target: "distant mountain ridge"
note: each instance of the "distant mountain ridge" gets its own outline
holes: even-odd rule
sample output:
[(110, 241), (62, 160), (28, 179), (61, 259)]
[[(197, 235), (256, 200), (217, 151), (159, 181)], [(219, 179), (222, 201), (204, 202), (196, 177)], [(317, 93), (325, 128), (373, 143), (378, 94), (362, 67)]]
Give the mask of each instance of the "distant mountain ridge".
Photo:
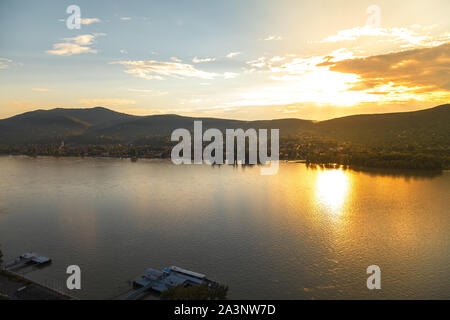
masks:
[(144, 140), (150, 137), (169, 137), (173, 130), (179, 128), (193, 129), (193, 120), (202, 120), (204, 131), (208, 128), (228, 129), (241, 128), (265, 128), (270, 129), (279, 127), (281, 136), (300, 134), (308, 134), (345, 141), (361, 143), (383, 143), (390, 140), (394, 140), (400, 143), (406, 138), (413, 138), (431, 142), (449, 144), (450, 136), (450, 104), (444, 104), (433, 108), (410, 112), (355, 115), (317, 122), (312, 120), (288, 119), (247, 121), (213, 118), (198, 118), (167, 114), (168, 115), (134, 116), (99, 107), (84, 109), (66, 109), (60, 108), (49, 110), (38, 110), (25, 113), (6, 119), (0, 120), (0, 144), (6, 145), (21, 144), (43, 144), (58, 143), (62, 140), (82, 144), (126, 144)]
[(319, 122), (315, 129), (316, 133), (325, 136), (330, 136), (340, 140), (346, 140), (355, 142), (372, 143), (382, 142), (388, 140), (395, 140), (402, 141), (403, 138), (410, 138), (414, 137), (424, 143), (443, 143), (450, 144), (450, 104), (445, 104), (431, 108), (417, 111), (375, 114), (369, 114), (353, 115)]

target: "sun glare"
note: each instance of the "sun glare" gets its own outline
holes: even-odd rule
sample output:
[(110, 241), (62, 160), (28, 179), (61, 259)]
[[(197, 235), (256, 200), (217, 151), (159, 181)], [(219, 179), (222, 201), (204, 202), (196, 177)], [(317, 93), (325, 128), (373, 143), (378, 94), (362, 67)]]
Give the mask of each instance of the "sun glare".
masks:
[(349, 178), (347, 174), (341, 169), (336, 169), (330, 170), (319, 171), (318, 176), (316, 182), (316, 197), (319, 203), (320, 203), (328, 209), (330, 213), (337, 215), (341, 215), (343, 212), (342, 208), (344, 203), (348, 196), (349, 192)]

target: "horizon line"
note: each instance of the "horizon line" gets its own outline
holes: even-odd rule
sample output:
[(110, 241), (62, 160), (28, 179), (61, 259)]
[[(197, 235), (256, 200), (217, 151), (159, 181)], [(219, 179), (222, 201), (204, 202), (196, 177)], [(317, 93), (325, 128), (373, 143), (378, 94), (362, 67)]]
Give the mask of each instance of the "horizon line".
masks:
[(385, 112), (375, 113), (358, 113), (337, 117), (321, 120), (298, 118), (294, 117), (288, 118), (257, 119), (251, 120), (246, 120), (227, 118), (212, 117), (204, 116), (205, 117), (197, 116), (188, 116), (179, 114), (171, 113), (153, 114), (145, 115), (141, 115), (131, 114), (119, 111), (114, 110), (114, 109), (102, 106), (88, 107), (78, 107), (71, 108), (57, 107), (49, 109), (41, 109), (41, 108), (16, 114), (5, 118), (0, 118), (0, 121), (7, 120), (19, 116), (40, 111), (52, 111), (60, 109), (61, 110), (82, 110), (103, 109), (114, 112), (134, 117), (140, 118), (158, 116), (175, 116), (187, 118), (198, 119), (212, 119), (225, 120), (245, 122), (264, 121), (287, 120), (299, 120), (315, 122), (322, 122), (331, 120), (356, 116), (372, 115), (376, 115), (397, 114), (418, 112), (437, 108), (446, 106), (450, 106), (450, 103), (444, 103), (436, 106), (427, 108), (408, 111)]

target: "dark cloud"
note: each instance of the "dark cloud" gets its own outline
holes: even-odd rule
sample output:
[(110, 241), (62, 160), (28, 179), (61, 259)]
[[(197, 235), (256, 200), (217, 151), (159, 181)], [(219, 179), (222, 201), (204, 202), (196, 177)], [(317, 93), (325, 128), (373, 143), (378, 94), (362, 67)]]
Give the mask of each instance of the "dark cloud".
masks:
[(317, 66), (330, 66), (330, 70), (339, 72), (356, 74), (361, 77), (362, 82), (351, 89), (356, 90), (365, 90), (374, 88), (391, 83), (392, 87), (399, 86), (404, 86), (410, 88), (421, 87), (413, 90), (415, 92), (450, 91), (450, 42), (436, 47), (417, 49), (374, 56), (364, 58), (344, 60), (335, 62), (330, 61), (329, 57), (322, 63)]

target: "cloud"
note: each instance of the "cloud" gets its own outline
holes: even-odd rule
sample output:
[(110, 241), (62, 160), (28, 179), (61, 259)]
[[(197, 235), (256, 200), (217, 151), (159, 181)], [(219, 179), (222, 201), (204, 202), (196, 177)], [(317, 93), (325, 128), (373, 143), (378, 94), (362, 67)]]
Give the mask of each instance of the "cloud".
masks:
[(329, 55), (306, 57), (307, 58), (293, 57), (289, 61), (280, 60), (278, 56), (267, 60), (264, 58), (259, 58), (258, 60), (247, 62), (254, 67), (266, 67), (275, 74), (270, 77), (275, 80), (282, 80), (294, 78), (305, 75), (311, 72), (320, 71), (326, 71), (331, 64), (337, 61), (354, 58), (353, 52), (343, 48), (332, 51)]
[(117, 106), (130, 105), (137, 104), (135, 100), (124, 99), (110, 98), (93, 98), (95, 99), (87, 98), (82, 98), (84, 99), (80, 99), (80, 103), (84, 105), (91, 106)]
[(273, 41), (273, 40), (277, 41), (282, 40), (282, 37), (281, 36), (277, 36), (271, 35), (263, 39), (265, 41)]
[[(398, 27), (386, 28), (378, 27), (376, 28), (366, 25), (338, 31), (337, 34), (330, 36), (321, 41), (323, 43), (333, 43), (345, 41), (354, 41), (364, 37), (373, 38), (390, 42), (398, 42), (403, 48), (407, 47), (428, 46), (436, 46), (444, 43), (450, 40), (450, 33), (446, 32), (439, 34), (431, 35), (428, 31), (427, 35), (422, 32), (425, 30), (431, 30), (436, 26), (418, 28), (415, 25), (410, 28), (404, 27)], [(418, 32), (414, 30), (420, 30), (422, 33)]]
[(224, 79), (232, 79), (238, 76), (238, 74), (237, 73), (229, 72), (225, 72), (223, 76), (224, 76)]
[(159, 96), (168, 94), (168, 92), (167, 91), (163, 91), (148, 89), (135, 89), (131, 88), (127, 91), (140, 93), (145, 94), (147, 94), (155, 96)]
[(178, 62), (182, 62), (182, 60), (178, 59), (180, 58), (174, 57), (169, 58), (173, 61)]
[(164, 75), (165, 76), (181, 79), (187, 77), (192, 77), (204, 79), (212, 79), (218, 75), (217, 73), (206, 72), (196, 69), (193, 65), (177, 62), (167, 62), (152, 60), (142, 60), (140, 61), (119, 61), (109, 63), (111, 64), (119, 64), (127, 67), (127, 69), (123, 72), (145, 79), (155, 79), (162, 80)]
[[(81, 18), (80, 21), (82, 25), (89, 25), (95, 23), (100, 23), (101, 21), (101, 19), (97, 18)], [(58, 19), (59, 22), (66, 22), (66, 19)]]
[(90, 45), (92, 44), (94, 40), (96, 35), (92, 34), (85, 34), (70, 38), (64, 38), (64, 40), (80, 45)]
[(129, 17), (121, 17), (120, 20), (125, 21), (129, 21), (133, 18)]
[(239, 52), (231, 52), (225, 56), (228, 58), (234, 58), (232, 57), (242, 54)]
[(83, 19), (82, 17), (81, 22), (81, 24), (84, 25), (88, 25), (94, 23), (98, 23), (102, 21), (98, 18), (85, 18)]
[(53, 50), (50, 50), (46, 51), (46, 53), (54, 55), (70, 56), (71, 55), (86, 53), (97, 53), (97, 50), (93, 49), (89, 47), (86, 47), (71, 43), (57, 43), (53, 45)]
[(194, 57), (192, 60), (192, 62), (197, 63), (199, 63), (212, 62), (216, 60), (216, 58), (200, 58)]
[(13, 62), (13, 60), (6, 58), (0, 58), (0, 69), (5, 69), (10, 65), (8, 64)]
[(275, 56), (271, 58), (270, 61), (271, 62), (279, 62), (285, 60), (285, 58), (283, 57), (277, 56)]
[[(289, 63), (297, 64), (300, 59), (295, 60), (291, 59), (296, 55), (289, 54), (282, 57), (282, 56), (265, 57), (265, 56), (252, 60), (245, 62), (252, 68), (250, 69), (245, 68), (246, 72), (263, 71), (267, 71), (278, 72), (287, 71), (293, 68), (289, 67)], [(285, 63), (286, 60), (291, 61)], [(317, 61), (322, 61), (321, 59)]]
[(96, 33), (94, 34), (85, 34), (70, 38), (64, 38), (65, 42), (57, 43), (53, 45), (53, 50), (47, 50), (46, 53), (54, 55), (70, 56), (71, 55), (86, 53), (97, 53), (97, 50), (91, 48), (90, 45), (94, 44), (96, 37), (106, 35), (102, 33)]
[(262, 67), (266, 66), (266, 58), (264, 57), (260, 57), (260, 58), (253, 60), (247, 62), (247, 64), (254, 68), (264, 68)]
[(46, 92), (50, 91), (50, 89), (44, 88), (32, 88), (32, 91), (39, 92)]
[(419, 101), (423, 103), (444, 103), (450, 100), (450, 43), (434, 47), (409, 50), (365, 57), (356, 57), (353, 52), (343, 48), (335, 50), (326, 55), (307, 57), (299, 57), (286, 55), (282, 57), (263, 57), (247, 62), (252, 69), (266, 74), (271, 81), (254, 88), (242, 88), (236, 91), (235, 98), (220, 105), (229, 108), (235, 108), (250, 106), (280, 105), (310, 103), (322, 106), (327, 105), (354, 107), (369, 103), (388, 104), (411, 104)]
[(331, 71), (343, 73), (357, 74), (360, 80), (353, 88), (353, 90), (371, 90), (372, 93), (396, 90), (408, 90), (412, 92), (421, 93), (436, 91), (450, 91), (450, 42), (439, 46), (410, 50), (360, 58), (343, 60), (334, 62), (330, 61), (325, 61), (317, 66), (329, 66)]
[(237, 92), (238, 99), (222, 104), (229, 107), (276, 105), (303, 103), (314, 103), (318, 105), (350, 106), (354, 107), (366, 103), (391, 104), (409, 104), (419, 101), (423, 103), (447, 103), (450, 98), (450, 43), (434, 47), (422, 48), (365, 57), (355, 57), (353, 52), (343, 48), (334, 51), (327, 55), (307, 57), (291, 57), (285, 56), (285, 60), (272, 63), (270, 59), (264, 57), (248, 62), (253, 68), (260, 67), (260, 72), (266, 73), (273, 82), (256, 88), (243, 88)]

